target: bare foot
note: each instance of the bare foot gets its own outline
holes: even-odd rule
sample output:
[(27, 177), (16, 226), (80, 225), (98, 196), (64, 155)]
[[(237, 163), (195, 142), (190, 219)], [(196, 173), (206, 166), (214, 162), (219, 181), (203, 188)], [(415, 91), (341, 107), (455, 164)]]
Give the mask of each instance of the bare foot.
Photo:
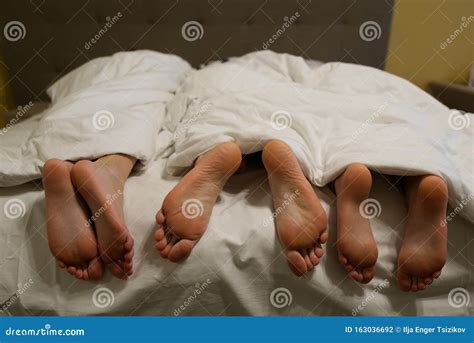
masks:
[(89, 221), (95, 225), (96, 229), (99, 252), (101, 258), (107, 265), (113, 275), (124, 280), (133, 273), (133, 269), (132, 261), (134, 252), (133, 249), (133, 240), (125, 223), (123, 211), (123, 190), (125, 180), (115, 174), (113, 170), (106, 165), (102, 165), (86, 160), (75, 163), (70, 174), (74, 185), (88, 204), (91, 214)]
[(52, 254), (57, 258), (59, 266), (64, 268), (78, 279), (89, 280), (97, 280), (101, 278), (103, 273), (103, 267), (99, 256), (96, 237), (92, 226), (88, 225), (88, 210), (84, 201), (74, 188), (70, 176), (73, 163), (52, 159), (45, 163), (43, 171), (43, 182), (46, 198), (48, 241)]
[(351, 164), (345, 171), (336, 181), (335, 185), (337, 196), (337, 241), (339, 261), (352, 278), (358, 282), (367, 283), (375, 276), (375, 266), (378, 255), (378, 250), (370, 225), (368, 218), (368, 214), (364, 214), (363, 203), (368, 197), (372, 183), (371, 173), (365, 165), (359, 164)]
[(447, 227), (445, 223), (448, 197), (447, 185), (440, 177), (431, 175), (420, 177), (407, 177), (406, 183), (409, 208), (405, 234), (399, 254), (397, 275), (399, 288), (404, 291), (414, 291), (423, 290), (432, 283), (434, 278), (438, 278), (445, 263), (447, 254)]
[(187, 257), (196, 243), (204, 233), (208, 225), (214, 205), (219, 194), (230, 176), (239, 168), (241, 161), (241, 153), (239, 148), (234, 142), (228, 142), (219, 145), (198, 159), (194, 168), (187, 174), (182, 179), (165, 198), (161, 209), (156, 216), (156, 221), (159, 227), (155, 232), (156, 246), (161, 256), (175, 262), (179, 261)]
[(294, 273), (299, 276), (311, 270), (319, 263), (324, 251), (321, 245), (326, 242), (328, 237), (327, 228), (327, 217), (311, 185), (305, 177), (293, 152), (289, 146), (282, 141), (274, 140), (265, 145), (262, 155), (262, 159), (267, 171), (276, 215), (276, 226), (279, 239), (286, 251), (288, 264)]

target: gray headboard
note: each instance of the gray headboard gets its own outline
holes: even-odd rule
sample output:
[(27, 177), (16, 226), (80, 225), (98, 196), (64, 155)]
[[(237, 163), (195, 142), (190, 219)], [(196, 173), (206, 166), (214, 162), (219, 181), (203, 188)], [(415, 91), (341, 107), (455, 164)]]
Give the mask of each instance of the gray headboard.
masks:
[(93, 58), (125, 50), (149, 49), (176, 54), (183, 57), (195, 66), (211, 61), (266, 48), (324, 61), (342, 61), (369, 65), (382, 69), (386, 56), (393, 4), (392, 0), (159, 0), (17, 0), (1, 2), (0, 23), (1, 50), (9, 75), (8, 85), (17, 104), (48, 99), (45, 91), (57, 78)]

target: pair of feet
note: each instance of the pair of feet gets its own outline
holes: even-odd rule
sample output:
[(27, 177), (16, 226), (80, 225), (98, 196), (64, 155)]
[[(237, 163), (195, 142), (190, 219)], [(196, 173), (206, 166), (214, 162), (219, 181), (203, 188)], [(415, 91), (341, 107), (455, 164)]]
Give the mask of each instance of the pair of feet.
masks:
[[(404, 291), (414, 291), (423, 290), (432, 283), (434, 279), (439, 277), (446, 260), (447, 252), (447, 229), (445, 222), (448, 197), (447, 185), (441, 178), (433, 175), (404, 177), (403, 183), (408, 209), (405, 226), (405, 233), (399, 253), (397, 265), (397, 278), (399, 288)], [(367, 200), (372, 186), (372, 178), (369, 169), (361, 164), (353, 164), (348, 167), (335, 183), (337, 198), (337, 243), (340, 263), (353, 279), (359, 282), (367, 283), (374, 277), (378, 251), (376, 243), (368, 219), (381, 210), (380, 204), (374, 201)]]
[[(262, 159), (268, 176), (273, 199), (278, 237), (285, 251), (289, 266), (294, 273), (299, 276), (311, 271), (319, 262), (324, 253), (322, 246), (328, 239), (326, 215), (312, 187), (305, 177), (292, 150), (282, 141), (271, 141), (263, 148)], [(155, 219), (159, 227), (155, 232), (156, 246), (162, 257), (177, 262), (187, 257), (208, 226), (213, 207), (220, 192), (231, 175), (239, 168), (241, 161), (241, 151), (235, 143), (224, 143), (202, 156), (193, 168), (167, 196)], [(439, 276), (446, 259), (447, 228), (443, 225), (447, 203), (447, 187), (443, 180), (435, 176), (407, 178), (406, 190), (409, 209), (405, 235), (399, 255), (397, 273), (399, 287), (406, 291), (422, 290)], [(337, 242), (340, 262), (354, 280), (367, 284), (374, 276), (378, 252), (367, 215), (361, 211), (361, 205), (368, 197), (372, 183), (370, 171), (363, 164), (350, 165), (336, 182), (337, 204)]]
[(132, 274), (133, 241), (124, 222), (123, 209), (123, 193), (124, 179), (106, 164), (101, 161), (92, 162), (86, 160), (75, 163), (54, 159), (46, 162), (43, 171), (43, 181), (46, 197), (48, 239), (50, 250), (61, 268), (66, 268), (69, 273), (79, 279), (88, 280), (98, 280), (103, 276), (104, 263), (115, 277), (125, 279)]

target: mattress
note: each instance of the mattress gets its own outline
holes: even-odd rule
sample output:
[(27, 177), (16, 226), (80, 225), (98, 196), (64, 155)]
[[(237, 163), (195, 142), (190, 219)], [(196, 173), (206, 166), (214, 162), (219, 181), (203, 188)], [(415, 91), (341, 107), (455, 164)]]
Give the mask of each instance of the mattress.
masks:
[[(79, 281), (58, 267), (48, 249), (46, 228), (44, 191), (38, 180), (23, 185), (0, 189), (0, 205), (3, 210), (14, 199), (19, 206), (18, 216), (0, 210), (0, 291), (1, 313), (15, 315), (227, 315), (474, 315), (474, 310), (468, 299), (474, 297), (474, 257), (472, 225), (459, 216), (455, 216), (449, 225), (448, 260), (440, 278), (424, 292), (403, 293), (396, 286), (395, 272), (397, 252), (401, 242), (406, 211), (402, 195), (392, 184), (393, 180), (381, 175), (374, 175), (374, 185), (371, 196), (379, 200), (382, 210), (380, 216), (370, 220), (380, 250), (375, 279), (364, 286), (350, 279), (338, 262), (335, 240), (335, 196), (329, 188), (315, 189), (328, 213), (330, 238), (320, 265), (311, 273), (301, 278), (294, 276), (288, 268), (273, 225), (264, 225), (264, 220), (272, 216), (272, 203), (265, 172), (258, 164), (232, 177), (217, 201), (208, 230), (186, 261), (176, 264), (161, 258), (154, 247), (154, 216), (165, 196), (179, 180), (179, 176), (170, 176), (164, 171), (167, 161), (166, 154), (161, 154), (150, 163), (148, 168), (132, 174), (126, 183), (124, 208), (127, 224), (135, 241), (134, 275), (127, 281), (118, 280), (107, 273), (101, 281), (96, 283)], [(39, 120), (39, 114), (17, 124), (5, 144), (18, 145), (26, 139)]]

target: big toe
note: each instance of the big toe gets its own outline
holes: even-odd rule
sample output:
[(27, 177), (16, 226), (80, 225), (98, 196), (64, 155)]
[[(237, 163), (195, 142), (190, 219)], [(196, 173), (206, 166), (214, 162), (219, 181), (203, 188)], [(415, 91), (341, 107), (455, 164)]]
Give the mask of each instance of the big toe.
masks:
[(307, 264), (304, 257), (301, 254), (301, 253), (295, 250), (292, 250), (287, 253), (287, 261), (291, 269), (295, 275), (300, 276), (301, 276), (308, 271)]
[(411, 275), (408, 274), (401, 271), (399, 271), (397, 276), (398, 282), (398, 286), (401, 290), (406, 292), (410, 291), (412, 284), (412, 279)]
[(100, 258), (96, 258), (90, 262), (87, 269), (88, 275), (88, 279), (93, 281), (98, 280), (102, 277), (103, 273), (103, 264)]
[(173, 262), (177, 262), (182, 260), (189, 256), (190, 253), (196, 242), (191, 240), (183, 239), (182, 239), (176, 243), (169, 252), (168, 259)]

